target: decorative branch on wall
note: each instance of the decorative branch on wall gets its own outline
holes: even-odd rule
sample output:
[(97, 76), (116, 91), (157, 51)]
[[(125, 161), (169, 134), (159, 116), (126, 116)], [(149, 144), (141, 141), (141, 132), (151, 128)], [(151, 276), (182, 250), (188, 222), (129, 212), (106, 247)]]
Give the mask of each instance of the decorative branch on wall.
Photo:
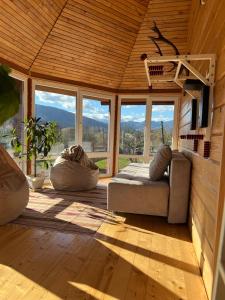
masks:
[(153, 41), (156, 46), (158, 50), (156, 53), (159, 53), (162, 57), (163, 55), (163, 54), (157, 42), (161, 41), (171, 46), (174, 50), (176, 55), (180, 55), (179, 50), (177, 48), (171, 41), (164, 37), (160, 30), (157, 26), (155, 21), (153, 21), (154, 25), (151, 29), (153, 29), (151, 30), (158, 34), (158, 36), (157, 37), (151, 36), (148, 37)]
[[(175, 52), (176, 55), (180, 55), (179, 51), (175, 45), (169, 40), (165, 37), (163, 35), (160, 30), (157, 26), (155, 21), (153, 21), (154, 26), (150, 29), (159, 35), (156, 37), (152, 36), (148, 36), (155, 45), (158, 50), (158, 51), (155, 52), (161, 55), (159, 56), (163, 56), (163, 54), (158, 43), (160, 41), (165, 43), (171, 46)], [(177, 64), (178, 63), (172, 62), (171, 62), (173, 66), (168, 72), (170, 72), (174, 70), (176, 68)]]
[[(163, 56), (163, 52), (160, 47), (158, 42), (162, 42), (172, 47), (173, 51), (174, 51), (175, 55), (180, 55), (180, 53), (178, 49), (173, 42), (172, 42), (163, 35), (157, 25), (155, 21), (153, 21), (154, 26), (150, 29), (158, 35), (156, 36), (148, 36), (152, 42), (153, 42), (157, 49), (156, 53), (160, 55), (161, 56)], [(171, 69), (167, 70), (167, 73), (169, 73), (176, 69), (176, 68), (178, 65), (178, 63), (173, 61), (169, 61), (173, 66)], [(149, 73), (153, 73), (150, 75), (163, 75), (163, 73), (158, 74), (158, 71), (157, 73), (153, 70), (154, 68), (154, 66), (150, 66), (149, 69)], [(184, 69), (187, 76), (189, 75), (189, 71), (182, 65), (180, 69), (180, 73), (182, 73)], [(146, 53), (142, 53), (144, 54), (141, 54), (140, 58), (143, 62), (147, 57), (147, 55)], [(163, 66), (156, 66), (158, 67), (162, 67), (163, 69)]]
[[(163, 36), (163, 35), (157, 25), (155, 21), (153, 21), (154, 26), (150, 29), (153, 31), (156, 33), (157, 33), (158, 36), (149, 36), (150, 40), (153, 42), (157, 49), (156, 53), (160, 55), (161, 56), (163, 56), (163, 53), (158, 43), (161, 42), (163, 42), (171, 46), (173, 49), (176, 55), (180, 55), (179, 51), (177, 48), (170, 40)], [(178, 63), (173, 62), (169, 62), (174, 66), (167, 72), (170, 72), (174, 70), (176, 68), (177, 64)], [(140, 59), (144, 61), (147, 57), (147, 54), (143, 53), (142, 55), (141, 53)], [(151, 71), (150, 69), (149, 71)]]

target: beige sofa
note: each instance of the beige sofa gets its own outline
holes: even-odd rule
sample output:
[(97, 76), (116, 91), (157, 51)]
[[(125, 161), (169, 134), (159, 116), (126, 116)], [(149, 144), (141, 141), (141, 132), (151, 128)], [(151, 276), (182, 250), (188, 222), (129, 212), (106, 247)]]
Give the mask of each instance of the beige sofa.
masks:
[(174, 152), (172, 158), (169, 170), (169, 175), (165, 175), (160, 181), (149, 181), (149, 164), (144, 164), (132, 163), (116, 176), (108, 186), (108, 195), (107, 202), (108, 210), (116, 212), (122, 212), (140, 214), (162, 216), (167, 217), (169, 223), (185, 223), (187, 219), (189, 192), (191, 163), (182, 153)]

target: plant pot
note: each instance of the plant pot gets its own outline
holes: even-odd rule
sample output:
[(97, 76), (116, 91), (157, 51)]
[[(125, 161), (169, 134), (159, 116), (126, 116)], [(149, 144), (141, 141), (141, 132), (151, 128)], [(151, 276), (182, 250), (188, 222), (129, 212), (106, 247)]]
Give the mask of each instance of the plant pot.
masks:
[(28, 174), (26, 177), (30, 188), (34, 191), (38, 191), (38, 190), (42, 189), (44, 183), (45, 177), (42, 175), (36, 177), (32, 176), (28, 176)]

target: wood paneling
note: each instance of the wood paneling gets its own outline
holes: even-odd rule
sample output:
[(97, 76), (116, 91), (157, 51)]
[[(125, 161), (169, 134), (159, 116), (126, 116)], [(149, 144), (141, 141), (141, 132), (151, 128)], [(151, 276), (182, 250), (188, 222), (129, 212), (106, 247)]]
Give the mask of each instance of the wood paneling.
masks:
[[(215, 1), (207, 1), (204, 6), (200, 5), (200, 1), (192, 1), (192, 8), (188, 39), (188, 51), (193, 54), (198, 53), (214, 53), (217, 55), (216, 76), (216, 81), (214, 91), (214, 105), (211, 144), (211, 151), (209, 159), (203, 159), (203, 149), (204, 141), (199, 141), (198, 153), (192, 152), (192, 141), (180, 140), (180, 148), (185, 150), (192, 160), (193, 166), (191, 195), (190, 224), (193, 240), (199, 263), (201, 267), (204, 281), (209, 297), (211, 293), (216, 252), (216, 238), (218, 227), (218, 211), (221, 206), (219, 202), (220, 186), (221, 180), (220, 176), (221, 172), (221, 163), (223, 148), (224, 130), (225, 92), (225, 69), (224, 65), (225, 57), (225, 22), (224, 18), (225, 10), (225, 1), (213, 0)], [(191, 99), (187, 96), (182, 99), (180, 118), (180, 134), (196, 133), (200, 132), (204, 134), (204, 129), (200, 129), (195, 131), (190, 131), (188, 123), (190, 119), (190, 104)], [(204, 69), (204, 65), (197, 65), (198, 69)]]
[(36, 56), (58, 17), (63, 7), (66, 0), (54, 1), (53, 0), (47, 1), (38, 1), (32, 0), (28, 1), (16, 0), (12, 1), (4, 0), (0, 0), (0, 7), (1, 12), (0, 17), (0, 57), (8, 61), (16, 64), (28, 70), (32, 64)]
[[(149, 55), (156, 55), (156, 48), (149, 38), (149, 36), (157, 36), (151, 29), (154, 20), (162, 33), (177, 46), (181, 54), (187, 53), (187, 33), (190, 9), (191, 7), (191, 1), (187, 0), (172, 1), (170, 0), (165, 1), (163, 0), (150, 0), (147, 11), (136, 39), (135, 44), (131, 53), (129, 59), (120, 88), (134, 88), (135, 84), (142, 88), (147, 88), (148, 84), (146, 77), (143, 61), (140, 60), (140, 56), (143, 52)], [(168, 45), (160, 43), (161, 49), (164, 55), (174, 54), (174, 51)], [(163, 83), (160, 87), (169, 88), (174, 88), (175, 84), (173, 83)], [(153, 88), (158, 88), (159, 84), (153, 84)]]
[[(144, 70), (143, 64), (140, 60), (140, 54), (144, 52), (151, 54), (155, 52), (155, 46), (149, 42), (148, 36), (151, 32), (152, 21), (155, 20), (164, 34), (175, 43), (182, 53), (186, 53), (187, 25), (191, 0), (150, 0), (129, 0), (125, 1), (115, 0), (60, 0), (56, 1), (16, 0), (11, 1), (1, 0), (0, 5), (1, 12), (0, 19), (0, 62), (9, 62), (12, 66), (16, 64), (31, 74), (38, 74), (42, 76), (51, 76), (61, 80), (65, 79), (112, 89), (147, 89), (147, 80)], [(173, 84), (157, 84), (157, 89), (178, 88)], [(166, 45), (162, 45), (163, 54), (171, 53), (170, 48)]]
[(46, 41), (39, 53), (31, 69), (32, 72), (36, 72), (64, 78), (112, 88), (118, 88), (120, 84), (130, 53), (132, 49), (140, 26), (146, 11), (148, 1), (141, 1), (131, 0), (123, 2), (112, 0), (111, 1), (101, 0), (94, 1), (90, 0), (69, 0)]

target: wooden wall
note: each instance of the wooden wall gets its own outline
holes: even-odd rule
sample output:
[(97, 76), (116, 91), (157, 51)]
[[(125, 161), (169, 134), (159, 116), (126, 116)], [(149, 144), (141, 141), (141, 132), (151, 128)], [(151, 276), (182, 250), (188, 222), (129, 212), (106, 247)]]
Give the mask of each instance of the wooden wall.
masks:
[[(214, 53), (217, 55), (216, 72), (216, 79), (214, 91), (214, 98), (213, 121), (211, 141), (211, 151), (209, 159), (203, 159), (203, 141), (200, 142), (197, 153), (193, 153), (193, 141), (180, 139), (179, 144), (180, 149), (185, 150), (187, 154), (191, 157), (193, 164), (190, 213), (190, 224), (194, 245), (203, 276), (208, 295), (210, 296), (212, 287), (214, 263), (216, 251), (218, 217), (220, 193), (220, 180), (224, 133), (225, 99), (225, 5), (225, 1), (215, 0), (213, 1), (206, 1), (206, 6), (201, 6), (199, 1), (193, 1), (192, 6), (192, 10), (189, 28), (188, 46), (190, 54), (209, 53)], [(179, 131), (180, 135), (199, 132), (204, 134), (204, 130), (190, 131), (191, 104), (190, 97), (186, 95), (182, 100), (180, 114), (180, 127)]]

